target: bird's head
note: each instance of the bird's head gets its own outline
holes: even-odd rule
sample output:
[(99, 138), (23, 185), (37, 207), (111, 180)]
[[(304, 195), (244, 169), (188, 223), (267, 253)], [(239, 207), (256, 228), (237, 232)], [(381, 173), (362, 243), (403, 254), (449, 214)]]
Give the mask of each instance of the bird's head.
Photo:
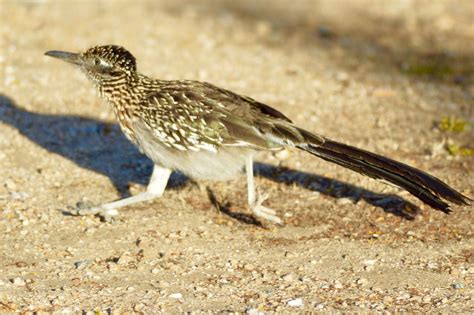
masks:
[(49, 51), (44, 54), (79, 66), (87, 76), (91, 80), (97, 85), (102, 85), (107, 82), (114, 81), (124, 78), (134, 77), (136, 74), (136, 61), (133, 55), (123, 47), (114, 45), (92, 47), (83, 53), (74, 53), (62, 51)]

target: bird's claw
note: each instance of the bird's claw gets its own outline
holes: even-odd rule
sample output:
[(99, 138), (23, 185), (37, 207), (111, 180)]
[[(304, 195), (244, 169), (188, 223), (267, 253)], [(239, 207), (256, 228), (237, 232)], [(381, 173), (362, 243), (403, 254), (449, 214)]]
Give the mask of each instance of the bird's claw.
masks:
[(283, 221), (276, 215), (276, 211), (272, 209), (266, 207), (261, 204), (267, 199), (269, 195), (266, 193), (261, 193), (263, 194), (258, 194), (258, 195), (257, 199), (253, 205), (251, 205), (252, 210), (256, 216), (260, 217), (274, 223), (278, 225), (283, 225)]
[(93, 207), (81, 208), (80, 206), (75, 209), (71, 211), (71, 214), (76, 216), (80, 216), (95, 215), (99, 217), (104, 221), (106, 222), (110, 222), (114, 220), (118, 215), (119, 213), (116, 209), (105, 207)]

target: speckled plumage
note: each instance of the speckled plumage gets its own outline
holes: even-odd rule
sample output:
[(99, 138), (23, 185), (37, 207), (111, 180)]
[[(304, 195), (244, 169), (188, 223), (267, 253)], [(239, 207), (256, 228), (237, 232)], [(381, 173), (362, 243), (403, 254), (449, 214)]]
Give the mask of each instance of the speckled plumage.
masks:
[[(53, 51), (46, 54), (79, 65), (101, 94), (113, 108), (123, 132), (134, 143), (159, 166), (165, 169), (177, 169), (194, 178), (216, 179), (220, 180), (230, 178), (246, 164), (249, 186), (249, 204), (269, 213), (275, 213), (263, 207), (256, 201), (253, 190), (253, 177), (251, 167), (252, 156), (259, 150), (277, 150), (287, 146), (299, 148), (321, 158), (374, 178), (388, 181), (405, 189), (424, 202), (435, 208), (446, 212), (450, 212), (448, 201), (458, 204), (467, 204), (469, 199), (436, 178), (422, 171), (385, 157), (328, 139), (295, 126), (286, 116), (269, 106), (205, 82), (191, 81), (169, 81), (152, 79), (138, 73), (135, 59), (132, 54), (120, 46), (109, 45), (94, 47), (81, 54)], [(272, 218), (276, 223), (278, 218)]]
[[(83, 54), (82, 58), (97, 66), (82, 69), (94, 83), (100, 95), (111, 104), (122, 129), (126, 136), (154, 161), (165, 167), (180, 170), (194, 178), (215, 179), (220, 180), (230, 178), (241, 169), (247, 156), (259, 150), (277, 150), (289, 143), (301, 143), (305, 141), (299, 130), (281, 113), (248, 97), (241, 96), (208, 83), (195, 81), (174, 81), (154, 80), (137, 73), (135, 59), (129, 52), (118, 46), (92, 47)], [(113, 72), (112, 68), (123, 70)]]

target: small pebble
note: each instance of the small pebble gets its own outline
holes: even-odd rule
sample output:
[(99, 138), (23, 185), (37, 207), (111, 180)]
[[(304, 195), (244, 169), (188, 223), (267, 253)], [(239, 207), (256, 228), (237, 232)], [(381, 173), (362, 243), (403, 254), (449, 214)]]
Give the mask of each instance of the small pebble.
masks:
[(249, 308), (246, 310), (246, 314), (253, 315), (262, 315), (265, 313), (261, 311), (256, 308)]
[(290, 274), (286, 274), (281, 277), (282, 279), (283, 280), (289, 282), (291, 282), (295, 280), (296, 278), (296, 276), (292, 273), (288, 273)]
[(74, 262), (74, 264), (75, 268), (81, 270), (81, 269), (85, 269), (90, 263), (90, 260), (82, 260)]
[[(133, 309), (135, 310), (133, 311), (139, 312), (143, 310), (145, 308), (145, 304), (139, 303), (135, 305)], [(142, 313), (144, 312), (140, 312)]]
[(452, 288), (455, 289), (462, 289), (464, 288), (464, 284), (460, 283), (456, 283), (452, 285)]
[(431, 302), (431, 297), (429, 296), (425, 296), (422, 298), (422, 302), (427, 303)]
[(14, 191), (10, 193), (11, 198), (15, 200), (21, 200), (21, 201), (25, 200), (28, 196), (29, 195), (25, 192), (21, 191)]
[(132, 258), (128, 252), (125, 252), (118, 258), (117, 263), (119, 265), (126, 265), (130, 263), (133, 259)]
[(372, 259), (368, 260), (364, 260), (363, 263), (364, 265), (369, 266), (375, 265), (377, 261), (377, 259)]
[(7, 179), (5, 182), (4, 186), (9, 190), (15, 190), (17, 189), (17, 185), (15, 183), (12, 179)]
[(11, 279), (11, 282), (15, 285), (19, 286), (23, 286), (27, 283), (24, 280), (18, 277), (17, 277), (13, 279)]
[(320, 303), (316, 305), (315, 304), (315, 308), (320, 310), (325, 308), (325, 305), (322, 303)]
[(343, 205), (352, 204), (354, 203), (354, 200), (350, 198), (341, 198), (337, 199), (337, 201), (338, 206), (339, 205)]
[(252, 264), (245, 264), (244, 269), (248, 271), (252, 271), (255, 270), (255, 266)]
[(410, 294), (406, 293), (402, 293), (398, 298), (400, 300), (405, 300), (410, 298)]
[(367, 284), (368, 282), (368, 280), (364, 278), (360, 278), (356, 280), (356, 283), (359, 285), (363, 286)]
[(287, 304), (292, 307), (303, 307), (304, 305), (303, 300), (300, 298), (295, 298), (297, 299), (289, 300)]
[(343, 285), (338, 281), (336, 281), (334, 285), (334, 288), (338, 289), (342, 289), (343, 287)]
[(175, 299), (182, 299), (183, 297), (181, 293), (172, 293), (174, 294), (170, 294), (169, 297)]
[(431, 269), (435, 269), (438, 268), (438, 264), (435, 262), (430, 262), (427, 264), (427, 268)]

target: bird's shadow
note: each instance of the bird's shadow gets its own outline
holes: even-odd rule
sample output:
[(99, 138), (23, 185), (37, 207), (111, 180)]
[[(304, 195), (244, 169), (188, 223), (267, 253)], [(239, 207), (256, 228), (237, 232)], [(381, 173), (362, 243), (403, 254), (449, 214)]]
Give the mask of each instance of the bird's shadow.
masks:
[(342, 198), (356, 203), (362, 200), (371, 205), (377, 207), (382, 208), (385, 212), (390, 213), (408, 220), (413, 220), (420, 211), (419, 207), (405, 199), (399, 196), (393, 194), (377, 193), (358, 186), (323, 176), (282, 167), (261, 163), (254, 163), (255, 175), (267, 178), (280, 183), (283, 183), (289, 186), (297, 185), (306, 189), (339, 199)]
[(219, 201), (210, 187), (206, 187), (207, 194), (210, 201), (213, 206), (221, 213), (237, 220), (245, 224), (254, 225), (259, 227), (263, 227), (263, 224), (253, 216), (246, 213), (232, 211), (230, 210), (231, 206), (230, 202), (223, 203)]
[[(105, 122), (90, 118), (74, 115), (57, 115), (37, 113), (20, 108), (7, 96), (0, 94), (0, 123), (12, 126), (31, 141), (51, 152), (67, 158), (83, 168), (102, 174), (109, 178), (111, 182), (123, 198), (130, 195), (129, 184), (134, 183), (146, 185), (153, 167), (153, 162), (138, 151), (136, 147), (126, 139), (117, 124)], [(184, 176), (178, 173), (173, 173), (167, 188), (174, 188), (184, 185), (187, 180)]]
[[(138, 151), (136, 147), (125, 138), (117, 124), (109, 123), (86, 117), (71, 115), (57, 115), (36, 113), (17, 106), (14, 101), (7, 96), (0, 94), (0, 123), (12, 126), (31, 141), (51, 152), (67, 158), (81, 167), (98, 173), (108, 177), (121, 196), (125, 197), (130, 195), (129, 188), (130, 183), (146, 184), (153, 168), (153, 162)], [(349, 198), (355, 201), (362, 199), (370, 204), (381, 208), (385, 211), (407, 219), (413, 219), (419, 210), (415, 205), (396, 195), (379, 194), (344, 182), (314, 174), (302, 172), (261, 163), (254, 163), (256, 175), (289, 185), (296, 185), (337, 198)], [(208, 191), (208, 195), (212, 203), (222, 212), (244, 223), (260, 225), (258, 221), (240, 214), (232, 213), (228, 207), (220, 205), (212, 193)], [(184, 175), (174, 172), (166, 189), (178, 188), (186, 184), (188, 180)]]

